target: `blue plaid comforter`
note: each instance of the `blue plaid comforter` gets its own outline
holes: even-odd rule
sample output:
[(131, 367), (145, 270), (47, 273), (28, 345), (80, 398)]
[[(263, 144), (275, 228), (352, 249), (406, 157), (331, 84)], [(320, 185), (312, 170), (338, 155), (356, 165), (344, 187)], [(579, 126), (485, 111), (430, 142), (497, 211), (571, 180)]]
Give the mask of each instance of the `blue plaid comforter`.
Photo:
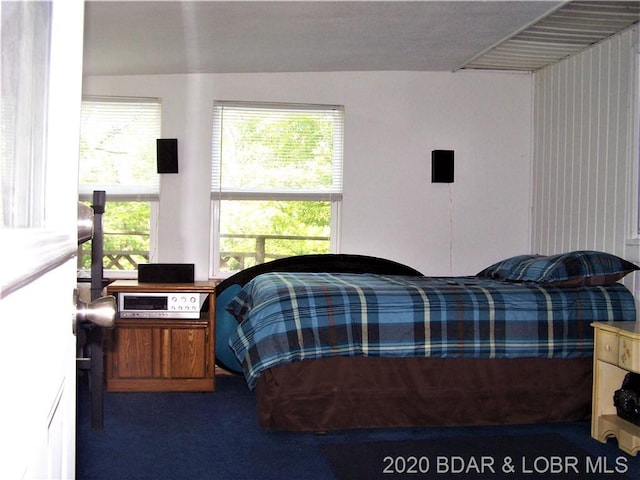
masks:
[(362, 274), (296, 273), (269, 273), (256, 276), (226, 308), (241, 322), (229, 343), (243, 367), (249, 388), (253, 388), (261, 372), (271, 367), (296, 361), (337, 355), (346, 356), (508, 358), (522, 357), (571, 358), (592, 356), (593, 345), (592, 321), (635, 321), (635, 306), (632, 294), (620, 283), (604, 287), (552, 288), (529, 284), (518, 284), (474, 277), (411, 277)]

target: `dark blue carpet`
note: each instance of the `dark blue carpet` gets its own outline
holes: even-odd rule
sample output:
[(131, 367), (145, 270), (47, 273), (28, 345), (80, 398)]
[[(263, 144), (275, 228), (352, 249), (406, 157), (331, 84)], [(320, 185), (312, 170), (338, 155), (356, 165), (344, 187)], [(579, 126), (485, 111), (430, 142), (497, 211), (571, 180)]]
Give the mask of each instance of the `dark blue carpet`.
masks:
[[(584, 457), (602, 458), (599, 464), (604, 469), (598, 478), (609, 479), (619, 478), (615, 466), (622, 466), (628, 479), (640, 478), (640, 457), (632, 457), (618, 450), (614, 438), (605, 445), (591, 439), (589, 423), (570, 423), (520, 426), (390, 429), (333, 432), (328, 434), (272, 432), (261, 430), (257, 423), (255, 399), (241, 377), (216, 377), (216, 393), (105, 393), (104, 431), (92, 431), (90, 427), (89, 404), (86, 389), (79, 381), (76, 475), (78, 479), (111, 480), (146, 479), (160, 480), (237, 479), (267, 480), (274, 479), (337, 479), (326, 451), (333, 445), (354, 459), (362, 445), (374, 442), (402, 442), (413, 445), (417, 454), (422, 451), (416, 442), (440, 440), (450, 444), (459, 438), (460, 452), (452, 456), (474, 455), (463, 447), (470, 437), (482, 442), (485, 437), (525, 436), (534, 444), (537, 436), (554, 435), (576, 450), (565, 451), (551, 445), (535, 447), (541, 457), (576, 455), (581, 464), (586, 461)], [(564, 478), (561, 474), (549, 472), (545, 476), (534, 471), (525, 475), (494, 475), (489, 473), (485, 478)], [(437, 478), (467, 478), (465, 473), (439, 474)], [(489, 450), (485, 455), (497, 457), (505, 452)], [(426, 478), (416, 473), (405, 478)]]

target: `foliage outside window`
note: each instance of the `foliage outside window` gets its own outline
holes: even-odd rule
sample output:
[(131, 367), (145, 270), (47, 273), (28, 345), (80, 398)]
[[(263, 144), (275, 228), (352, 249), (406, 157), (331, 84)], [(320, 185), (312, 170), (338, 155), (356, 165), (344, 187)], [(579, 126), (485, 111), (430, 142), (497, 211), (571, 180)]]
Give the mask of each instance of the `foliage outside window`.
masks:
[(262, 262), (293, 255), (334, 252), (340, 202), (342, 197), (342, 164), (343, 108), (334, 106), (275, 104), (258, 104), (231, 102), (216, 102), (214, 109), (213, 156), (211, 190), (214, 223), (213, 240), (213, 269), (215, 273), (239, 270)]
[[(156, 139), (160, 137), (161, 107), (159, 99), (108, 97), (90, 97), (82, 100), (79, 180), (80, 186), (80, 199), (90, 203), (93, 190), (104, 190), (106, 194), (106, 204), (103, 218), (104, 240), (104, 250), (103, 265), (106, 271), (126, 271), (137, 270), (138, 263), (149, 263), (153, 240), (152, 220), (159, 193), (159, 178), (156, 167)], [(80, 247), (79, 268), (86, 269), (90, 267), (90, 241)]]

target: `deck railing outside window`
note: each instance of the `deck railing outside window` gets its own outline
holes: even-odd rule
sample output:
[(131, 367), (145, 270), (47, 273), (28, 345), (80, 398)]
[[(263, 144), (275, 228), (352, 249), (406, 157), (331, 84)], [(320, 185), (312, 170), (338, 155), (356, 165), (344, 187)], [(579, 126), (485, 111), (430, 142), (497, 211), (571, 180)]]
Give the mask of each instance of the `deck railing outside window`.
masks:
[[(224, 268), (220, 270), (239, 270), (268, 261), (292, 255), (270, 251), (269, 240), (297, 242), (312, 241), (326, 244), (326, 254), (329, 250), (329, 237), (288, 236), (274, 235), (229, 234), (220, 236), (224, 238), (235, 239), (255, 239), (252, 243), (256, 247), (251, 251), (230, 251), (220, 250), (220, 265)], [(139, 263), (149, 263), (149, 252), (144, 250), (111, 250), (105, 248), (103, 260), (104, 269), (118, 271), (137, 270)], [(90, 243), (80, 245), (78, 253), (78, 269), (84, 269), (89, 268), (91, 255)], [(105, 232), (105, 238), (111, 235), (148, 237), (150, 233), (128, 232)]]

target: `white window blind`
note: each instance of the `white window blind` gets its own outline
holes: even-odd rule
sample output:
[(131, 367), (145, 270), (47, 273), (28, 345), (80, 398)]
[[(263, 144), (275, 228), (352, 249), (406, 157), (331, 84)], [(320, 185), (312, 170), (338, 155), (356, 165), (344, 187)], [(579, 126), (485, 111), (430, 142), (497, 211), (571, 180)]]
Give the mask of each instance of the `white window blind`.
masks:
[(96, 97), (85, 97), (82, 102), (81, 121), (81, 135), (79, 177), (81, 199), (90, 199), (93, 190), (104, 190), (110, 200), (157, 200), (159, 193), (159, 177), (157, 173), (156, 152), (156, 139), (161, 137), (161, 105), (159, 99), (150, 98)]
[(339, 106), (327, 106), (292, 104), (263, 104), (236, 102), (216, 102), (214, 108), (213, 154), (211, 186), (212, 198), (256, 200), (268, 198), (307, 200), (340, 200), (342, 193), (343, 108)]

